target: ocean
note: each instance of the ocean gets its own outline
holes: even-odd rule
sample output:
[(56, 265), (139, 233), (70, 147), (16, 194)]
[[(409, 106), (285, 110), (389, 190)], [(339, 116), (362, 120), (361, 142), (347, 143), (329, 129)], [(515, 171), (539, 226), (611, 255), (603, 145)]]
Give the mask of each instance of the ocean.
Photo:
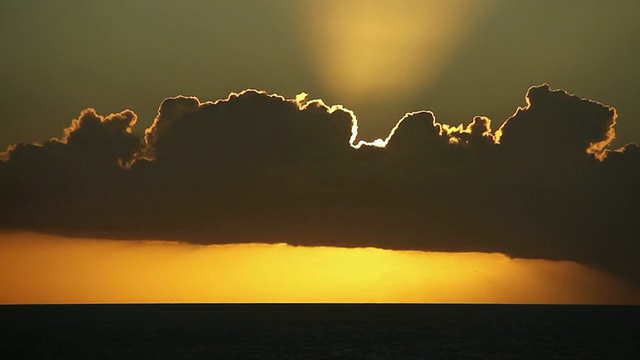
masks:
[(640, 359), (640, 306), (525, 305), (428, 304), (154, 304), (121, 305), (0, 305), (0, 359), (342, 359)]

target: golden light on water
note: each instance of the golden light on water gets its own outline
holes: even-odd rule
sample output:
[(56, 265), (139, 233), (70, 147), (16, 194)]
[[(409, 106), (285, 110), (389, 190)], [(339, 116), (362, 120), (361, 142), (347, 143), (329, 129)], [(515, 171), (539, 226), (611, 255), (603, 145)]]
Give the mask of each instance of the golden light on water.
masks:
[(533, 303), (639, 303), (640, 295), (626, 283), (572, 262), (554, 262), (538, 260), (514, 260), (500, 254), (466, 253), (434, 253), (410, 251), (395, 251), (366, 248), (295, 247), (283, 244), (277, 245), (252, 244), (215, 246), (200, 246), (165, 242), (115, 241), (61, 238), (32, 234), (3, 234), (0, 238), (0, 303), (209, 302), (464, 302)]
[(492, 1), (459, 0), (455, 1), (419, 0), (413, 1), (347, 0), (343, 1), (320, 1), (304, 3), (305, 15), (299, 28), (309, 32), (311, 54), (319, 79), (334, 96), (347, 102), (365, 98), (375, 100), (404, 95), (411, 92), (417, 87), (426, 87), (438, 74), (442, 67), (478, 21), (482, 19), (487, 9), (492, 5)]

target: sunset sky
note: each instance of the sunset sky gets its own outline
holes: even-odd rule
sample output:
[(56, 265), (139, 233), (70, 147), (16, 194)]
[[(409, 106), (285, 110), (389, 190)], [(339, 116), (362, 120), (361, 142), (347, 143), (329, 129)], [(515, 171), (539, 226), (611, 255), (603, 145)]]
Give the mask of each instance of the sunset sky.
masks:
[(627, 144), (640, 142), (640, 107), (635, 89), (640, 80), (640, 3), (636, 1), (573, 0), (339, 1), (36, 1), (0, 1), (0, 154), (0, 202), (0, 303), (157, 302), (411, 302), (640, 303), (640, 147)]

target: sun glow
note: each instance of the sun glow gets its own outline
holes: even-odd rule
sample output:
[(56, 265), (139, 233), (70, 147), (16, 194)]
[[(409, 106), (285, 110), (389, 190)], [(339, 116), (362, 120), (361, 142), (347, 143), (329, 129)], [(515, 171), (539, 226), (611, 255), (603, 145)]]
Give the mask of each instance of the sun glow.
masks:
[(515, 303), (623, 303), (640, 301), (640, 295), (627, 284), (572, 262), (554, 262), (538, 260), (514, 260), (500, 254), (466, 253), (435, 253), (411, 251), (395, 251), (367, 248), (296, 247), (283, 244), (269, 245), (257, 244), (203, 246), (157, 241), (118, 241), (74, 239), (22, 233), (0, 235), (0, 303), (209, 302), (482, 302)]
[(362, 98), (387, 99), (393, 95), (402, 96), (411, 92), (417, 87), (426, 86), (432, 81), (466, 35), (491, 5), (489, 1), (460, 0), (456, 1), (393, 1), (349, 0), (345, 1), (328, 1), (304, 3), (305, 15), (300, 27), (303, 32), (309, 31), (310, 47), (319, 78), (334, 96), (350, 103)]

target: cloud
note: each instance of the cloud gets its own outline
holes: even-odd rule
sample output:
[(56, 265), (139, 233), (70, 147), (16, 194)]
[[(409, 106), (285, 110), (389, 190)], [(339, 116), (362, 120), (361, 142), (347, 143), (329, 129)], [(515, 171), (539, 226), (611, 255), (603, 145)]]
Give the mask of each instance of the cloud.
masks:
[(0, 196), (3, 200), (0, 211), (3, 216), (0, 223), (3, 227), (30, 228), (47, 231), (74, 226), (75, 214), (90, 208), (98, 212), (103, 201), (111, 197), (113, 191), (117, 191), (118, 183), (124, 181), (125, 170), (122, 166), (132, 159), (142, 148), (142, 142), (132, 131), (137, 119), (136, 114), (129, 110), (103, 117), (97, 114), (94, 109), (85, 109), (64, 131), (64, 137), (60, 139), (53, 139), (40, 144), (19, 144), (9, 147), (7, 151), (0, 156), (4, 161), (0, 171)]
[(1, 228), (33, 230), (64, 235), (135, 239), (161, 239), (203, 243), (233, 243), (254, 242), (418, 250), (499, 252), (515, 257), (575, 261), (603, 269), (639, 283), (640, 226), (636, 221), (640, 197), (640, 148), (632, 144), (620, 149), (611, 149), (617, 114), (614, 108), (542, 85), (529, 88), (525, 103), (494, 132), (490, 118), (477, 116), (468, 124), (452, 125), (439, 123), (433, 113), (425, 111), (407, 113), (384, 139), (371, 143), (357, 142), (358, 123), (353, 112), (340, 106), (331, 107), (302, 95), (293, 99), (249, 89), (219, 101), (203, 103), (192, 97), (169, 98), (162, 102), (155, 121), (141, 137), (133, 131), (137, 116), (129, 110), (103, 117), (88, 108), (65, 131), (65, 137), (38, 144), (19, 144), (9, 148), (0, 161)]
[(165, 100), (160, 107), (159, 113), (152, 126), (145, 133), (147, 151), (159, 166), (179, 166), (187, 170), (197, 168), (201, 170), (263, 172), (272, 167), (300, 165), (322, 161), (332, 161), (350, 151), (350, 141), (355, 120), (349, 112), (338, 109), (330, 109), (320, 102), (314, 101), (301, 104), (281, 97), (254, 90), (248, 90), (238, 94), (232, 94), (227, 100), (201, 104), (196, 98), (177, 97)]

